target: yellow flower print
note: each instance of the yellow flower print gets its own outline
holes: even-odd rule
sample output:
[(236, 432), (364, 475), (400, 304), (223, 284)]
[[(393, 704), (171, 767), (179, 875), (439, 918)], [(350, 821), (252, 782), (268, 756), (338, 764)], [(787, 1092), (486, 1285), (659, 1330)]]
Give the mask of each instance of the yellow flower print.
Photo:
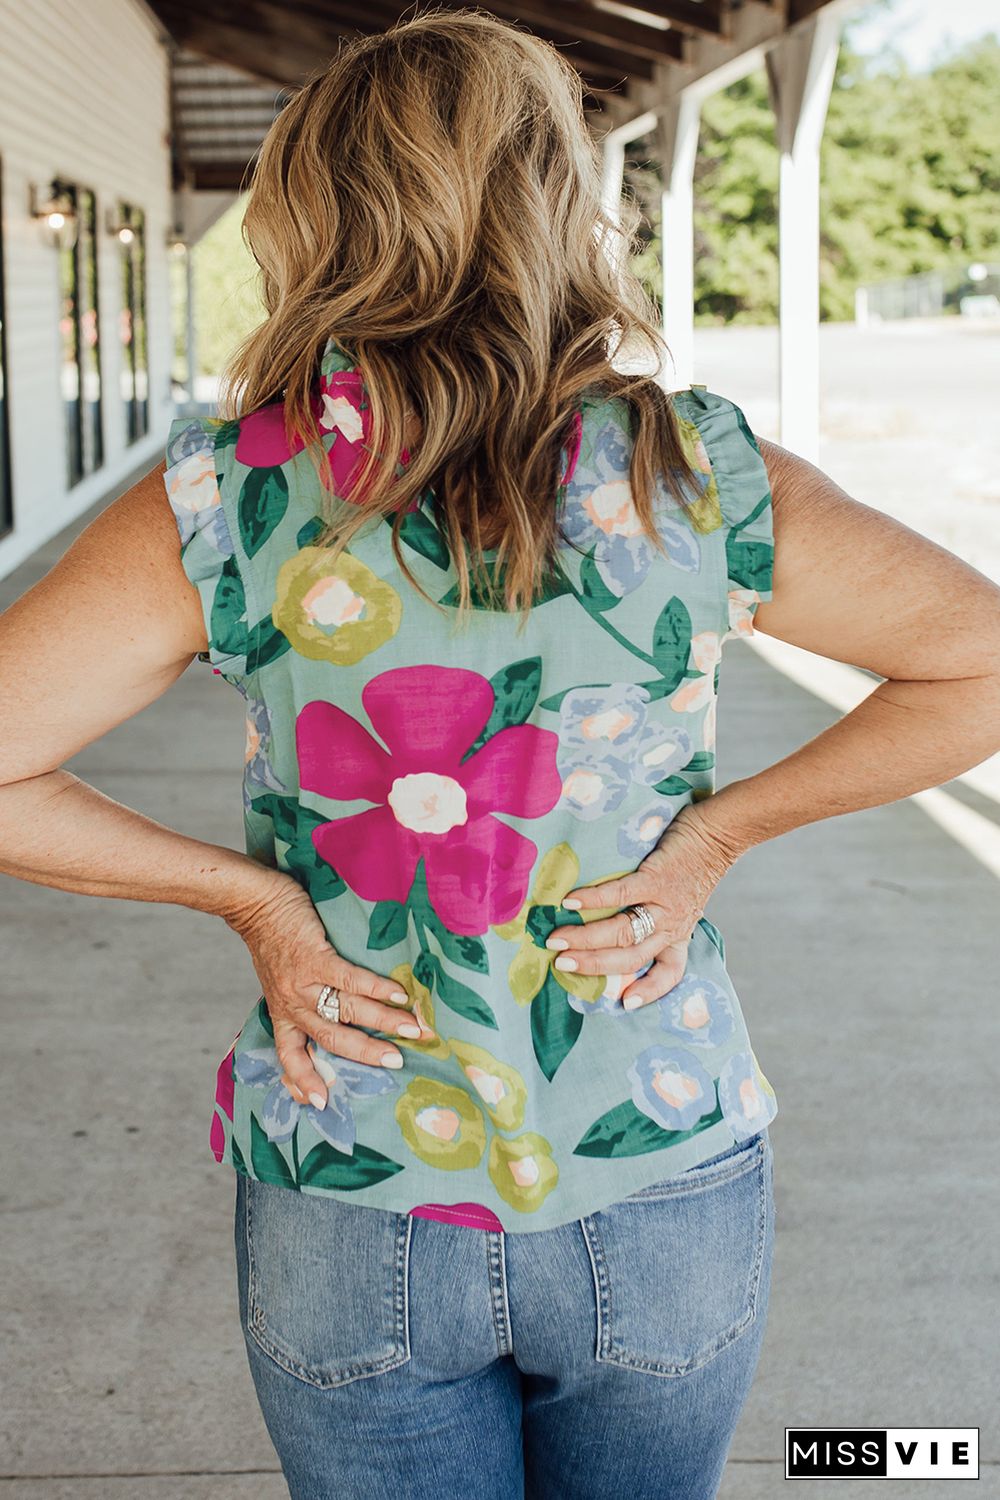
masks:
[(467, 1077), (481, 1099), (489, 1117), (498, 1128), (507, 1131), (517, 1130), (523, 1123), (527, 1089), (524, 1079), (516, 1069), (492, 1056), (486, 1049), (456, 1040), (452, 1042), (452, 1050)]
[(414, 1153), (429, 1165), (447, 1170), (456, 1170), (475, 1167), (484, 1155), (486, 1136), (483, 1115), (465, 1091), (426, 1076), (417, 1076), (396, 1102), (395, 1115), (405, 1140)]
[(355, 664), (390, 640), (399, 629), (403, 608), (398, 593), (360, 561), (345, 550), (332, 567), (327, 548), (305, 546), (287, 560), (278, 571), (272, 621), (301, 656), (340, 665)]
[(710, 534), (722, 526), (723, 522), (717, 484), (699, 429), (695, 423), (683, 417), (675, 410), (682, 445), (685, 455), (695, 472), (701, 476), (704, 487), (697, 500), (690, 503), (685, 507), (685, 513), (696, 531), (702, 534)]
[(521, 1212), (533, 1212), (539, 1208), (558, 1180), (558, 1168), (551, 1155), (550, 1142), (536, 1133), (526, 1133), (511, 1141), (494, 1136), (490, 1148), (488, 1168), (490, 1177), (500, 1196), (510, 1205)]
[[(541, 989), (549, 972), (567, 993), (585, 1001), (596, 1002), (604, 992), (606, 976), (566, 973), (553, 967), (556, 953), (537, 944), (527, 925), (533, 906), (559, 907), (565, 893), (578, 886), (579, 861), (571, 846), (565, 842), (553, 847), (543, 857), (530, 896), (514, 919), (495, 930), (507, 940), (519, 940), (518, 949), (508, 969), (508, 984), (512, 997), (522, 1006), (529, 1005)], [(589, 910), (580, 914), (584, 922), (596, 920), (612, 914), (615, 908)], [(621, 875), (634, 873), (630, 868), (603, 875), (589, 884), (598, 884)]]
[[(426, 1026), (435, 1028), (435, 1012), (431, 991), (414, 976), (412, 966), (408, 963), (402, 963), (391, 969), (391, 977), (398, 982), (410, 997), (410, 1004), (406, 1007)], [(394, 1044), (438, 1058), (447, 1058), (452, 1050), (448, 1041), (439, 1035), (434, 1038), (422, 1039), (409, 1039), (393, 1033)]]

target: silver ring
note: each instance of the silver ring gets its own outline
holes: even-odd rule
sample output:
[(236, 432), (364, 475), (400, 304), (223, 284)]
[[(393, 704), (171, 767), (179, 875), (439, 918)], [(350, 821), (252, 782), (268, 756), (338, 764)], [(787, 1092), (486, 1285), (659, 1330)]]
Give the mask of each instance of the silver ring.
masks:
[(638, 903), (625, 908), (632, 926), (634, 944), (638, 945), (646, 938), (652, 935), (655, 930), (655, 925), (652, 915), (644, 904)]
[(341, 996), (339, 990), (328, 984), (324, 984), (321, 990), (316, 1007), (318, 1013), (325, 1019), (332, 1022), (340, 1022), (340, 1006)]

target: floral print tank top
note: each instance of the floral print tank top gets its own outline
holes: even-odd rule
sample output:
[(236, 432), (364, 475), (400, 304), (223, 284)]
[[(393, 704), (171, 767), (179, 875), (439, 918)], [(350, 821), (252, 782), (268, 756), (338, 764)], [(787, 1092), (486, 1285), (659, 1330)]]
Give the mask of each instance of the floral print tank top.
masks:
[[(311, 1046), (329, 1093), (324, 1110), (298, 1104), (282, 1084), (266, 998), (260, 995), (219, 1067), (209, 1140), (216, 1159), (247, 1175), (296, 1190), (503, 1231), (544, 1230), (580, 1217), (698, 1163), (761, 1130), (777, 1113), (774, 1093), (758, 1063), (726, 964), (723, 937), (706, 917), (695, 926), (684, 978), (657, 1001), (626, 1013), (619, 994), (633, 976), (576, 975), (556, 970), (545, 940), (554, 927), (609, 914), (562, 909), (566, 892), (636, 868), (684, 804), (711, 794), (715, 783), (715, 717), (723, 642), (752, 632), (756, 604), (772, 595), (772, 505), (764, 463), (740, 408), (701, 385), (671, 397), (698, 487), (683, 505), (659, 482), (654, 501), (665, 557), (639, 528), (628, 479), (632, 427), (625, 402), (598, 394), (583, 400), (563, 450), (558, 564), (520, 635), (517, 615), (476, 604), (467, 629), (453, 628), (458, 579), (428, 491), (408, 510), (403, 531), (409, 565), (443, 611), (436, 611), (408, 582), (393, 558), (387, 520), (361, 530), (334, 567), (313, 540), (320, 528), (321, 488), (308, 455), (287, 446), (280, 402), (232, 422), (180, 416), (169, 429), (165, 486), (179, 530), (183, 569), (200, 594), (210, 647), (200, 658), (245, 698), (247, 747), (241, 787), (247, 853), (294, 875), (309, 893), (332, 943), (348, 960), (396, 979), (438, 1035), (428, 1042), (393, 1038), (405, 1057), (402, 1071), (356, 1064)], [(338, 495), (348, 498), (369, 422), (363, 377), (333, 339), (324, 348), (314, 401)]]

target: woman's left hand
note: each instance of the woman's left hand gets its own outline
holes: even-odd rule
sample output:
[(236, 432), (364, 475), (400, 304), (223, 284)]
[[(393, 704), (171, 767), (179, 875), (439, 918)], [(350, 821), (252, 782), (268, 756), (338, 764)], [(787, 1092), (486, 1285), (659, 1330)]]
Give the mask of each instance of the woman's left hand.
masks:
[(652, 965), (622, 992), (623, 1005), (630, 1010), (659, 999), (679, 982), (685, 972), (688, 947), (696, 925), (711, 894), (737, 857), (713, 828), (711, 818), (703, 812), (704, 802), (683, 806), (654, 847), (633, 873), (569, 891), (560, 904), (583, 911), (642, 904), (647, 907), (656, 925), (653, 934), (636, 944), (629, 914), (622, 908), (613, 916), (554, 929), (545, 946), (561, 950), (555, 967), (581, 974), (625, 974)]

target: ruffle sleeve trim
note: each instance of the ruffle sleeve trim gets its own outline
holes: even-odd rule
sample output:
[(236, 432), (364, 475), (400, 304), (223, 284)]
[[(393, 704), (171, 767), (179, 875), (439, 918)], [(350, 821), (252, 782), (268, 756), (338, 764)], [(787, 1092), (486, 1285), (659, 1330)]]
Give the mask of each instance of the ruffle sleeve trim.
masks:
[(773, 514), (770, 484), (765, 464), (742, 409), (729, 399), (701, 385), (694, 385), (688, 390), (674, 394), (674, 401), (699, 430), (716, 482), (724, 529), (727, 583), (726, 630), (723, 639), (753, 633), (753, 622), (758, 604), (773, 597)]
[(247, 674), (248, 632), (246, 600), (216, 469), (216, 431), (222, 424), (213, 419), (200, 417), (178, 417), (172, 422), (166, 442), (164, 484), (181, 543), (180, 557), (185, 573), (199, 594), (209, 647), (197, 657), (210, 664), (214, 671), (242, 691)]

